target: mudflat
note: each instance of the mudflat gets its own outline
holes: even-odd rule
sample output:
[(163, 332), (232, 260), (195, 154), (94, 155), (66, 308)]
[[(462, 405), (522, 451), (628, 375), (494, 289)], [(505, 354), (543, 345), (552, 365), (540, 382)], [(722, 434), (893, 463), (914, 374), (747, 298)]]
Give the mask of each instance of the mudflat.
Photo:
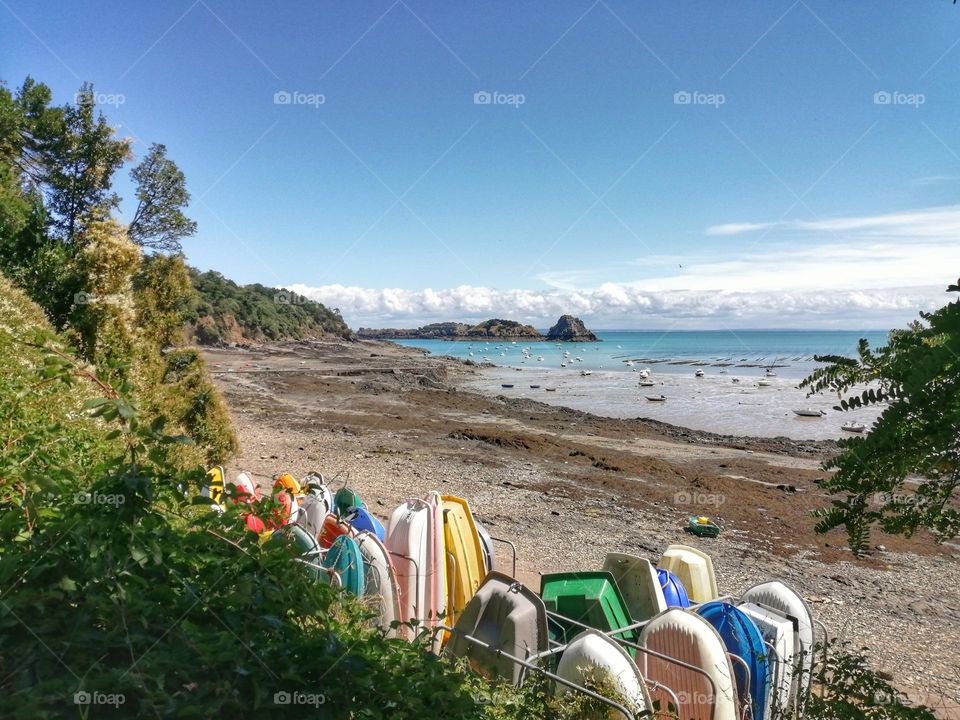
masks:
[[(830, 502), (818, 486), (821, 462), (837, 449), (833, 442), (741, 437), (700, 432), (643, 419), (644, 406), (638, 403), (636, 419), (609, 418), (533, 401), (466, 389), (477, 369), (458, 361), (425, 356), (421, 351), (379, 341), (329, 341), (204, 350), (213, 376), (228, 402), (240, 439), (240, 454), (228, 468), (228, 478), (245, 470), (267, 488), (273, 474), (288, 471), (300, 478), (312, 469), (357, 489), (373, 513), (385, 520), (400, 501), (433, 490), (466, 498), (493, 536), (511, 541), (516, 549), (516, 569), (508, 545), (498, 543), (499, 567), (537, 590), (541, 572), (599, 568), (606, 551), (633, 553), (656, 560), (669, 543), (691, 544), (713, 555), (721, 593), (740, 593), (751, 585), (774, 577), (795, 587), (833, 634), (871, 649), (872, 662), (912, 699), (936, 707), (941, 717), (955, 717), (960, 695), (960, 546), (936, 546), (928, 534), (906, 539), (874, 534), (874, 552), (865, 561), (852, 558), (841, 532), (817, 536), (810, 510)], [(724, 528), (719, 539), (698, 539), (684, 531), (690, 515), (708, 515)]]

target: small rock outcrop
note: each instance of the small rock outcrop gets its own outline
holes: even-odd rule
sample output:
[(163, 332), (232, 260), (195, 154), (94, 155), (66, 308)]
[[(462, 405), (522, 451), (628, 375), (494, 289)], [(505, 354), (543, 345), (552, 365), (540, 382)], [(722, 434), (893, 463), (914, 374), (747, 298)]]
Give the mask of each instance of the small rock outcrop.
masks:
[(573, 342), (595, 342), (600, 340), (593, 332), (589, 331), (581, 320), (571, 315), (563, 315), (553, 327), (548, 331), (547, 338), (552, 341)]
[(467, 331), (467, 339), (497, 338), (518, 339), (524, 339), (534, 341), (544, 339), (540, 332), (531, 326), (514, 321), (499, 319), (492, 319), (474, 326)]

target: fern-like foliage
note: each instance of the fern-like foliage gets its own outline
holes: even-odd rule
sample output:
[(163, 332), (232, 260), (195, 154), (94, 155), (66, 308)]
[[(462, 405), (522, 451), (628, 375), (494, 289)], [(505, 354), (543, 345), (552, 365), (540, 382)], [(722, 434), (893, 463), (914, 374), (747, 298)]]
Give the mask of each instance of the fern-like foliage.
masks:
[(812, 394), (828, 391), (838, 395), (838, 412), (883, 404), (884, 410), (867, 435), (837, 441), (842, 451), (823, 466), (835, 472), (820, 484), (826, 491), (843, 497), (816, 511), (818, 533), (844, 526), (851, 549), (859, 555), (869, 550), (871, 528), (878, 526), (889, 533), (909, 536), (921, 529), (931, 530), (939, 542), (960, 536), (960, 513), (957, 501), (960, 484), (960, 301), (955, 301), (934, 312), (924, 314), (906, 329), (890, 332), (887, 346), (872, 350), (865, 339), (859, 342), (857, 357), (819, 356), (815, 359), (826, 364), (802, 381), (800, 386)]

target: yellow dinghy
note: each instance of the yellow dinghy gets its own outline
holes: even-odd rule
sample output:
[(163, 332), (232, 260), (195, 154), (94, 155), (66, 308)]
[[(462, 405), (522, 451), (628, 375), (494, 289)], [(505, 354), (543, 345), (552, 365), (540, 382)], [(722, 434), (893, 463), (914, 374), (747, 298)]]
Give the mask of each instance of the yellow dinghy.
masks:
[(452, 496), (442, 496), (443, 523), (447, 560), (447, 600), (446, 604), (447, 614), (446, 624), (453, 626), (463, 610), (476, 593), (486, 575), (486, 568), (482, 545), (471, 510), (466, 500)]

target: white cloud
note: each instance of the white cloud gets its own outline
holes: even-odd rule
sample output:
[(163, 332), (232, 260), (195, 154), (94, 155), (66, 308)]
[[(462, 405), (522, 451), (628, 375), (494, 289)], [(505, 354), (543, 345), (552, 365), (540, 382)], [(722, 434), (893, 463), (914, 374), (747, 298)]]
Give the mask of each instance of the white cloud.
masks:
[[(474, 286), (416, 289), (292, 285), (288, 288), (340, 310), (351, 326), (416, 326), (427, 322), (505, 317), (547, 327), (563, 313), (575, 314), (597, 328), (707, 328), (721, 324), (731, 327), (885, 328), (902, 325), (916, 318), (918, 311), (935, 309), (951, 299), (943, 289), (960, 275), (960, 205), (874, 216), (766, 223), (735, 223), (708, 228), (709, 235), (735, 235), (767, 228), (786, 231), (757, 245), (719, 257), (704, 245), (687, 255), (649, 256), (605, 268), (590, 267), (544, 273), (537, 277), (548, 289), (501, 289)], [(618, 282), (600, 282), (600, 278), (623, 277), (625, 272), (633, 276)]]
[(960, 236), (960, 205), (955, 205), (871, 216), (831, 218), (811, 221), (785, 220), (773, 222), (752, 222), (730, 223), (712, 226), (707, 229), (707, 235), (722, 236), (737, 235), (772, 229), (825, 233), (855, 232), (862, 237), (910, 238), (914, 237), (939, 238)]
[(610, 283), (593, 290), (568, 291), (500, 290), (485, 287), (461, 286), (456, 288), (416, 290), (363, 288), (332, 285), (316, 287), (294, 284), (288, 288), (341, 311), (353, 327), (413, 327), (429, 322), (452, 320), (468, 321), (500, 316), (530, 323), (542, 328), (550, 325), (563, 313), (573, 313), (598, 328), (710, 327), (720, 323), (733, 328), (763, 327), (824, 328), (832, 327), (879, 328), (901, 325), (916, 317), (918, 311), (934, 309), (948, 301), (943, 284), (934, 286), (842, 290), (837, 292), (809, 291), (694, 291), (688, 290), (648, 291), (632, 285)]

